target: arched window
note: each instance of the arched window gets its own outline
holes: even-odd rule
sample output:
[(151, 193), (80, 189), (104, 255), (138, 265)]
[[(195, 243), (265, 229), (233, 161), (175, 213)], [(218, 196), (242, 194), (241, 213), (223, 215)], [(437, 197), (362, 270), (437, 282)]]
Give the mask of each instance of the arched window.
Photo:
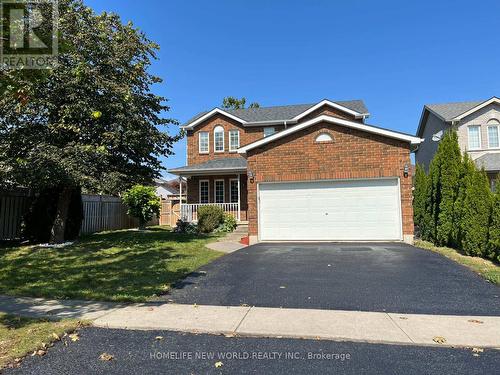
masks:
[(224, 128), (219, 125), (214, 128), (214, 148), (215, 152), (224, 152)]
[(487, 130), (488, 148), (500, 148), (499, 134), (500, 132), (500, 122), (496, 119), (491, 119), (487, 124)]
[(330, 134), (326, 133), (321, 133), (316, 137), (315, 142), (333, 142), (333, 138)]

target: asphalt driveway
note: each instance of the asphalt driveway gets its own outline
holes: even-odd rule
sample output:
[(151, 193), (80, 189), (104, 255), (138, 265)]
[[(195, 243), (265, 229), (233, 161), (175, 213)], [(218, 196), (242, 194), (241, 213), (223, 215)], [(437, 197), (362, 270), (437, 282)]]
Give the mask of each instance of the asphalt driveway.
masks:
[[(19, 368), (6, 370), (4, 374), (143, 374), (338, 374), (402, 374), (492, 374), (497, 372), (500, 359), (500, 350), (486, 349), (477, 356), (469, 349), (460, 349), (390, 345), (312, 340), (306, 340), (226, 337), (211, 335), (200, 335), (160, 331), (143, 331), (85, 328), (80, 331), (80, 340), (67, 343), (57, 342), (44, 357), (27, 356)], [(114, 356), (111, 361), (103, 361), (99, 359), (103, 352)], [(216, 362), (221, 362), (219, 368), (215, 367)]]
[(486, 281), (468, 269), (438, 254), (408, 245), (395, 243), (349, 244), (327, 243), (309, 244), (260, 244), (248, 247), (218, 259), (202, 268), (177, 284), (174, 290), (162, 297), (176, 303), (238, 306), (244, 304), (252, 306), (398, 312), (405, 313), (500, 316), (500, 288)]

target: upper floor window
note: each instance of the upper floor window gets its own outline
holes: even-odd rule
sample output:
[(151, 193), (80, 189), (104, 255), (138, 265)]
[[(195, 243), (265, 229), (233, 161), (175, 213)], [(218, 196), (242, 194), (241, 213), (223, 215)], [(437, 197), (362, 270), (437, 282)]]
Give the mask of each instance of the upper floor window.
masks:
[(214, 151), (217, 152), (224, 152), (224, 129), (223, 127), (219, 125), (214, 128)]
[(229, 136), (230, 140), (229, 145), (229, 151), (235, 151), (239, 148), (240, 144), (240, 135), (239, 130), (234, 129), (229, 131)]
[(495, 121), (491, 121), (488, 125), (487, 129), (488, 131), (488, 147), (491, 148), (500, 148), (499, 136), (499, 132), (500, 124)]
[(264, 137), (266, 137), (274, 134), (276, 131), (274, 127), (266, 127), (263, 129), (264, 133)]
[(473, 150), (482, 148), (481, 147), (481, 143), (480, 126), (476, 125), (474, 125), (468, 127), (468, 146), (469, 150)]
[(209, 151), (209, 133), (207, 132), (200, 132), (199, 135), (199, 153), (208, 153)]

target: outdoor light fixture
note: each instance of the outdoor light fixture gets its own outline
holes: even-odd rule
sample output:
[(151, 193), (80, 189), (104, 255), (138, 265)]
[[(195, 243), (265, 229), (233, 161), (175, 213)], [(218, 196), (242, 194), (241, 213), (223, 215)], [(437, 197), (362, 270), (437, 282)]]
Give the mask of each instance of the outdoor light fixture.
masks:
[(253, 172), (250, 170), (248, 170), (247, 175), (248, 173), (248, 177), (251, 183), (255, 182), (254, 181), (254, 177), (255, 177)]
[(409, 168), (408, 164), (405, 164), (404, 169), (404, 176), (405, 178), (408, 177), (409, 172)]

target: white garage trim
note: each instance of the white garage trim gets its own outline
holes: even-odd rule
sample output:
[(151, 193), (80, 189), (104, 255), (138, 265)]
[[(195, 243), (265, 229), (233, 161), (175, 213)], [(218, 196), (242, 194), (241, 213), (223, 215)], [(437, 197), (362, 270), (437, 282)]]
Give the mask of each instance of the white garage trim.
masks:
[[(401, 200), (400, 177), (385, 177), (378, 178), (341, 179), (319, 180), (263, 182), (257, 184), (258, 241), (267, 242), (276, 242), (299, 241), (310, 242), (325, 241), (359, 242), (366, 241), (403, 241), (403, 222)], [(300, 184), (312, 184), (311, 191), (317, 192), (317, 202), (324, 202), (325, 193), (330, 198), (336, 188), (344, 188), (339, 193), (351, 195), (350, 202), (346, 197), (330, 200), (332, 205), (325, 207), (327, 211), (325, 215), (338, 212), (347, 212), (341, 208), (348, 207), (357, 201), (356, 194), (363, 196), (363, 192), (357, 189), (369, 189), (368, 194), (380, 194), (380, 198), (385, 198), (387, 210), (382, 217), (386, 220), (388, 226), (380, 226), (380, 232), (376, 225), (372, 225), (377, 215), (372, 209), (371, 217), (369, 213), (359, 223), (360, 227), (356, 228), (351, 227), (340, 219), (331, 218), (330, 226), (324, 228), (318, 227), (314, 220), (318, 221), (318, 217), (313, 214), (323, 210), (316, 205), (316, 211), (311, 210), (311, 221), (303, 217), (296, 222), (291, 222), (288, 228), (272, 222), (272, 217), (275, 213), (271, 211), (267, 212), (267, 219), (263, 219), (264, 210), (263, 205), (269, 203), (280, 206), (276, 196), (278, 189), (263, 189), (270, 185), (283, 185), (283, 190), (279, 194), (289, 193), (289, 199), (301, 191)], [(300, 196), (290, 202), (290, 213), (293, 213), (294, 204), (307, 204), (307, 199), (314, 207), (314, 197), (306, 194), (301, 202)], [(268, 232), (272, 229), (262, 227), (269, 221), (276, 226), (273, 230), (284, 230), (275, 236)], [(376, 184), (376, 181), (388, 181), (393, 180), (394, 184)], [(312, 227), (301, 232), (300, 228), (307, 228), (307, 223), (311, 223)], [(275, 193), (275, 199), (265, 202), (261, 200), (270, 198)], [(344, 223), (347, 229), (344, 233), (340, 225)], [(329, 228), (338, 230), (336, 234), (328, 229)], [(302, 187), (302, 193), (308, 190)], [(292, 214), (285, 217), (296, 217)], [(284, 235), (287, 231), (291, 234), (289, 239), (289, 234)], [(267, 198), (263, 191), (267, 191)], [(296, 192), (294, 185), (298, 186)], [(390, 198), (394, 196), (395, 202)], [(361, 184), (366, 180), (366, 185)], [(268, 206), (268, 210), (274, 209)], [(366, 222), (369, 226), (363, 226)], [(319, 183), (315, 187), (314, 183)], [(329, 233), (333, 237), (328, 237)]]

